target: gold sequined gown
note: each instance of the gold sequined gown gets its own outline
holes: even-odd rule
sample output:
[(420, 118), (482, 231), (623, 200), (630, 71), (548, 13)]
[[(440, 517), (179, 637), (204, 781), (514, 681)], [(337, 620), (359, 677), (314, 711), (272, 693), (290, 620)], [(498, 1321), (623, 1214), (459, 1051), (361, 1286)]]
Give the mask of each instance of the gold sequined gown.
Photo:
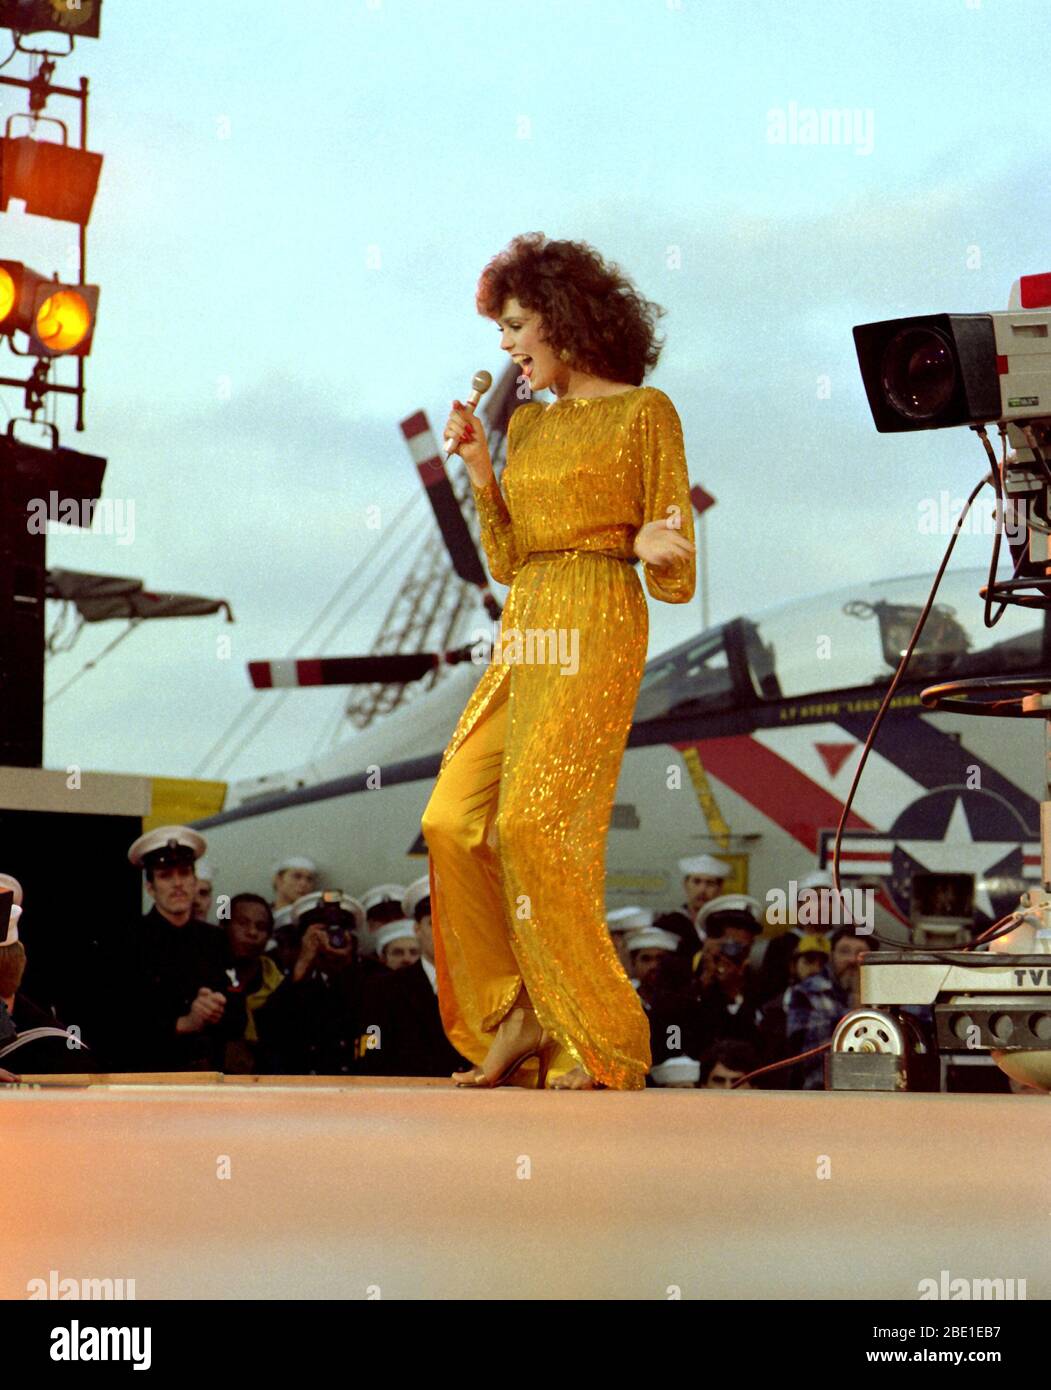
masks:
[[(439, 1005), (445, 1033), (460, 1053), (479, 1065), (524, 981), (539, 1020), (561, 1043), (549, 1080), (579, 1065), (611, 1089), (642, 1089), (651, 1061), (647, 1016), (618, 959), (606, 926), (604, 894), (606, 840), (615, 791), (647, 652), (648, 607), (633, 556), (633, 537), (645, 522), (671, 517), (691, 543), (694, 533), (681, 425), (672, 402), (660, 389), (644, 386), (611, 396), (524, 403), (511, 416), (503, 481), (473, 488), (492, 577), (510, 587), (501, 620), (499, 660), (492, 660), (468, 702), (446, 751), (421, 825), (430, 853), (431, 906)], [(685, 603), (695, 592), (695, 559), (692, 553), (660, 569), (642, 565), (649, 594), (668, 603)]]

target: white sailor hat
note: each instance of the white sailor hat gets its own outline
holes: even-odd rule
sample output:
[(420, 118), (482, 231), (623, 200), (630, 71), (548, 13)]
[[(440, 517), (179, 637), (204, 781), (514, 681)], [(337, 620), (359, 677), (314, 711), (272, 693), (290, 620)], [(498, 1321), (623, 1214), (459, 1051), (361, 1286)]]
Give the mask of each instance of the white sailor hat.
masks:
[(798, 890), (818, 888), (827, 888), (832, 889), (834, 885), (832, 875), (828, 869), (817, 869), (807, 873), (798, 883)]
[(639, 929), (651, 927), (653, 923), (653, 914), (652, 910), (635, 906), (625, 906), (608, 911), (606, 915), (607, 928), (612, 933)]
[(651, 1068), (650, 1075), (657, 1084), (665, 1086), (675, 1083), (690, 1083), (696, 1085), (700, 1078), (700, 1062), (692, 1057), (682, 1055), (669, 1057), (659, 1064)]
[(717, 914), (734, 914), (740, 919), (751, 919), (757, 932), (762, 931), (762, 907), (758, 900), (749, 895), (736, 893), (722, 895), (704, 904), (698, 913), (695, 923), (695, 927), (700, 935), (706, 921)]
[(406, 918), (415, 920), (415, 913), (417, 905), (430, 894), (430, 881), (429, 874), (425, 874), (416, 880), (407, 887), (401, 901), (402, 912)]
[(146, 869), (193, 863), (206, 852), (206, 841), (198, 833), (183, 825), (170, 825), (157, 828), (137, 838), (128, 850), (128, 859), (134, 866)]
[(732, 867), (724, 862), (708, 854), (680, 858), (678, 864), (683, 876), (696, 875), (724, 879), (732, 873)]
[(318, 872), (317, 866), (313, 860), (304, 856), (288, 855), (275, 862), (272, 867), (272, 873), (276, 875), (288, 869), (299, 869), (314, 873)]
[(416, 923), (411, 919), (405, 918), (383, 925), (375, 935), (375, 946), (377, 955), (381, 955), (385, 947), (395, 940), (405, 938), (417, 939)]
[[(292, 923), (298, 926), (306, 914), (312, 912), (322, 904), (326, 890), (316, 890), (297, 899), (289, 909)], [(359, 931), (364, 928), (366, 921), (365, 909), (360, 901), (345, 893), (341, 893), (338, 902), (339, 909), (353, 916), (356, 927)], [(275, 928), (277, 925), (277, 918), (282, 915), (278, 913), (275, 917)], [(328, 901), (335, 901), (331, 897)]]
[(660, 928), (649, 926), (633, 932), (627, 939), (628, 951), (633, 952), (644, 949), (662, 949), (670, 951), (676, 951), (679, 945), (679, 938), (673, 934)]
[(359, 900), (366, 914), (382, 903), (392, 901), (401, 904), (407, 890), (404, 885), (389, 883), (372, 886), (362, 895)]
[(9, 888), (13, 891), (14, 897), (14, 904), (18, 906), (22, 905), (24, 896), (22, 886), (18, 880), (13, 875), (6, 873), (0, 873), (0, 889), (5, 888)]
[(195, 873), (199, 881), (203, 881), (210, 884), (214, 882), (214, 874), (210, 863), (206, 858), (201, 858), (196, 865)]
[(17, 924), (22, 912), (22, 908), (17, 904), (13, 904), (10, 910), (10, 916), (7, 926), (5, 938), (0, 942), (0, 946), (7, 946), (15, 944), (19, 939)]

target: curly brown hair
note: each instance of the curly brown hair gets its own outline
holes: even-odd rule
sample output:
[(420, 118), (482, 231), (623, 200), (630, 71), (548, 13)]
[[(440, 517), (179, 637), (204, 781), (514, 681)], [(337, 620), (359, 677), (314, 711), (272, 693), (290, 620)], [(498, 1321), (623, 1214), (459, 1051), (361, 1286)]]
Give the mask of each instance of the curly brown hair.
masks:
[(516, 236), (482, 271), (475, 296), (479, 314), (497, 321), (508, 297), (515, 297), (525, 309), (539, 312), (543, 322), (542, 337), (556, 353), (567, 351), (574, 368), (602, 378), (638, 386), (657, 363), (665, 341), (655, 339), (655, 321), (667, 310), (644, 298), (616, 264), (607, 264), (595, 249), (586, 242), (548, 240), (541, 231)]

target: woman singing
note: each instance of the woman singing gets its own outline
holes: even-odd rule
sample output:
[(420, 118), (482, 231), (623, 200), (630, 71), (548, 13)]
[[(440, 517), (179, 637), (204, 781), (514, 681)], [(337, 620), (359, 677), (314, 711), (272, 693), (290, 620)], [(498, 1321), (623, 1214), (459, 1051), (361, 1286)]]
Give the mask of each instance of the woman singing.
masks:
[[(517, 238), (482, 271), (476, 299), (478, 311), (502, 327), (501, 346), (519, 366), (531, 390), (551, 389), (551, 404), (528, 399), (510, 417), (502, 492), (495, 478), (483, 429), (468, 408), (455, 401), (445, 431), (468, 467), (492, 576), (510, 587), (501, 621), (502, 660), (490, 662), (447, 747), (421, 826), (430, 851), (431, 908), (440, 1013), (449, 1041), (476, 1066), (452, 1078), (464, 1086), (503, 1085), (529, 1058), (537, 1057), (537, 1087), (642, 1089), (651, 1061), (647, 1017), (612, 944), (605, 922), (605, 851), (615, 789), (647, 654), (648, 608), (635, 565), (641, 560), (649, 594), (668, 603), (687, 603), (695, 588), (693, 524), (681, 427), (675, 408), (664, 392), (640, 383), (659, 358), (653, 319), (661, 312), (586, 243), (551, 241), (535, 232)], [(515, 634), (557, 634), (560, 660), (546, 647), (547, 659), (523, 659)]]

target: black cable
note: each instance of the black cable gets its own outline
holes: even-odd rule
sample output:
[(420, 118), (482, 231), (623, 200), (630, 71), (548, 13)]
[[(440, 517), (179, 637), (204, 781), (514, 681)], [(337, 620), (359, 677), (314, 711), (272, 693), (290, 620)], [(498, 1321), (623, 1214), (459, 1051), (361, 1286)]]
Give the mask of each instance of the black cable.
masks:
[(796, 1055), (766, 1064), (736, 1079), (728, 1089), (735, 1089), (750, 1081), (755, 1077), (770, 1072), (775, 1071), (826, 1051), (830, 1049), (832, 1044), (830, 1040)]
[(991, 479), (985, 475), (972, 490), (955, 525), (927, 599), (893, 678), (876, 714), (866, 739), (858, 765), (840, 817), (833, 846), (832, 870), (834, 888), (838, 896), (842, 892), (839, 875), (839, 865), (842, 836), (865, 765), (881, 723), (902, 678), (913, 651), (921, 635), (963, 523), (980, 491)]
[(1004, 957), (998, 953), (992, 956), (974, 954), (980, 946), (984, 946), (1014, 931), (1025, 920), (1021, 913), (1011, 913), (986, 931), (975, 940), (957, 948), (941, 950), (924, 947), (882, 936), (874, 931), (868, 935), (896, 952), (910, 952), (933, 957), (947, 964), (964, 964), (957, 958), (963, 954), (971, 954), (971, 960), (966, 964), (979, 964), (983, 966), (1004, 965)]

